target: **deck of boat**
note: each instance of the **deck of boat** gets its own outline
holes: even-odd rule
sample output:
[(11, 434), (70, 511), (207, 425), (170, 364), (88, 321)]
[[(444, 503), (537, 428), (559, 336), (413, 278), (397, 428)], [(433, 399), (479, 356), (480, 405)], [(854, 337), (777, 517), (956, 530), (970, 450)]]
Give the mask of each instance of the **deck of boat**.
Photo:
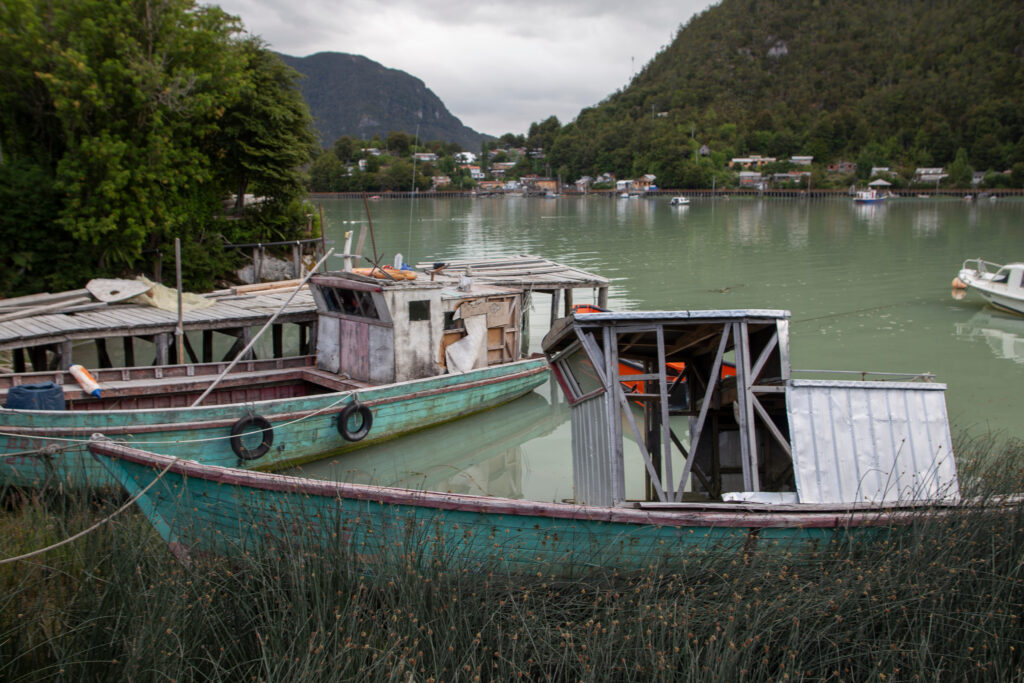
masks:
[[(475, 282), (520, 288), (526, 291), (552, 294), (551, 320), (558, 318), (559, 300), (564, 297), (564, 315), (570, 313), (573, 305), (572, 291), (576, 288), (598, 289), (598, 307), (607, 308), (608, 279), (569, 265), (561, 264), (535, 255), (521, 254), (522, 255), (483, 259), (453, 260), (445, 262), (443, 273), (449, 276), (459, 276), (469, 274)], [(429, 272), (437, 264), (421, 263), (415, 267)]]

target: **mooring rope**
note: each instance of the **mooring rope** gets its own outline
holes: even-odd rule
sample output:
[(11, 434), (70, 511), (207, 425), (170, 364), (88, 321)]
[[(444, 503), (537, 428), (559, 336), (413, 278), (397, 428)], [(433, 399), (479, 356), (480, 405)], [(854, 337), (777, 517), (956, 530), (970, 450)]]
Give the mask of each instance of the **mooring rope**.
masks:
[(103, 518), (84, 530), (50, 545), (27, 553), (12, 557), (0, 559), (0, 565), (11, 563), (28, 559), (45, 553), (68, 544), (91, 533), (97, 529), (115, 518), (132, 505), (160, 480), (177, 460), (176, 459), (169, 462), (150, 483), (111, 514)]
[[(293, 420), (277, 424), (273, 428), (286, 427), (303, 422), (335, 407), (358, 392), (348, 390), (335, 401), (330, 404), (323, 406)], [(136, 442), (118, 441), (127, 445), (154, 445), (174, 443), (200, 443), (232, 439), (232, 435), (187, 439), (177, 439), (162, 441), (142, 441)], [(29, 438), (47, 441), (57, 441), (72, 444), (88, 444), (92, 439), (80, 439), (78, 438), (34, 435)], [(33, 451), (24, 451), (17, 453), (8, 453), (0, 454), (0, 457), (23, 455), (44, 454), (40, 448)], [(15, 438), (25, 438), (26, 434), (0, 431), (0, 436)], [(249, 433), (256, 433), (262, 430), (255, 430)]]

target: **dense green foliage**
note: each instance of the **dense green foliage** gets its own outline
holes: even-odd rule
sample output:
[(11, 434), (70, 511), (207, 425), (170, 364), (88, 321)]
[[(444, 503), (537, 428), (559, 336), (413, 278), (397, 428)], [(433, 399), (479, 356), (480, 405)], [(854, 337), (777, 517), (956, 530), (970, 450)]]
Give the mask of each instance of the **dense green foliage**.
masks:
[[(862, 548), (838, 542), (804, 555), (792, 555), (767, 546), (725, 549), (635, 573), (598, 572), (571, 577), (553, 575), (553, 567), (522, 576), (424, 561), (415, 547), (396, 548), (389, 564), (367, 571), (358, 557), (305, 545), (306, 536), (330, 531), (299, 528), (272, 550), (255, 551), (235, 563), (202, 561), (187, 569), (179, 565), (139, 515), (119, 518), (88, 537), (28, 562), (0, 566), (0, 677), (4, 680), (89, 680), (630, 681), (765, 681), (769, 680), (904, 681), (1021, 680), (1024, 676), (1024, 509), (1019, 504), (1001, 513), (969, 508), (945, 518), (923, 509), (914, 530)], [(76, 532), (113, 508), (58, 497), (19, 505), (0, 516), (0, 557), (34, 549)], [(985, 457), (995, 470), (985, 473), (961, 464), (962, 481), (980, 482), (968, 494), (1021, 491), (1020, 444)]]
[(329, 52), (304, 57), (280, 56), (286, 63), (304, 75), (300, 87), (320, 131), (322, 145), (329, 146), (340, 136), (368, 139), (387, 136), (391, 131), (402, 131), (421, 140), (444, 140), (462, 145), (468, 149), (477, 149), (487, 137), (462, 124), (421, 80), (397, 69), (391, 69), (360, 55)]
[[(182, 238), (184, 279), (193, 287), (206, 288), (228, 271), (232, 255), (223, 251), (223, 242), (292, 238), (307, 224), (300, 205), (304, 189), (297, 168), (309, 160), (314, 142), (308, 111), (294, 84), (294, 74), (254, 39), (243, 35), (238, 21), (216, 8), (198, 7), (193, 0), (13, 0), (0, 4), (0, 236), (0, 295), (81, 287), (88, 278), (146, 270), (153, 251), (172, 254), (174, 237)], [(245, 213), (238, 204), (232, 220), (220, 220), (223, 199), (236, 192), (261, 194), (269, 199)]]
[[(964, 149), (961, 172), (1014, 170), (1014, 181), (1024, 182), (1024, 16), (1019, 0), (994, 0), (988, 3), (866, 0), (725, 0), (692, 19), (625, 89), (581, 113), (574, 122), (559, 128), (545, 147), (550, 164), (568, 178), (611, 172), (627, 178), (653, 172), (662, 187), (710, 187), (712, 175), (724, 169), (730, 157), (756, 154), (787, 160), (791, 155), (814, 155), (816, 165), (845, 160), (857, 163), (858, 176), (866, 179), (872, 165), (900, 168), (949, 166)], [(708, 145), (712, 156), (697, 160), (699, 146)]]
[[(424, 191), (432, 188), (432, 176), (443, 174), (450, 178), (451, 184), (447, 189), (468, 189), (476, 185), (467, 168), (460, 168), (453, 157), (463, 150), (459, 144), (437, 140), (415, 144), (413, 137), (402, 131), (393, 131), (384, 137), (376, 136), (365, 141), (346, 135), (339, 137), (330, 148), (319, 153), (310, 167), (309, 187), (312, 192), (385, 192), (390, 191), (409, 192), (413, 190)], [(420, 161), (413, 158), (415, 153), (434, 153), (437, 157), (437, 161)]]

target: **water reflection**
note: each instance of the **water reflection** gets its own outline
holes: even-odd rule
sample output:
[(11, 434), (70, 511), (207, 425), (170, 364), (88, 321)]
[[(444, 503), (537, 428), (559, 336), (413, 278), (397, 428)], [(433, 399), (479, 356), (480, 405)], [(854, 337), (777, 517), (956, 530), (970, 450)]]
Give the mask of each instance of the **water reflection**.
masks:
[(1003, 314), (987, 306), (965, 322), (956, 324), (955, 331), (957, 336), (964, 339), (984, 341), (996, 358), (1008, 360), (1024, 365), (1024, 318)]
[(887, 207), (884, 203), (869, 203), (865, 204), (857, 203), (852, 203), (854, 213), (858, 221), (866, 224), (869, 234), (874, 235), (884, 234), (886, 224), (885, 215)]
[(565, 405), (559, 402), (551, 403), (538, 392), (532, 392), (505, 406), (378, 445), (297, 467), (285, 473), (320, 479), (356, 483), (519, 498), (524, 498), (523, 476), (526, 454), (522, 444), (549, 434), (567, 418)]

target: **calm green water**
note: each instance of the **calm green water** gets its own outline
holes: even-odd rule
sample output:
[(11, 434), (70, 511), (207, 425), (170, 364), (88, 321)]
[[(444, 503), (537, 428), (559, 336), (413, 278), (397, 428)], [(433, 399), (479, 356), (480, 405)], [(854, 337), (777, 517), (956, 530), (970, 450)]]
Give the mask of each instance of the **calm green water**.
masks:
[[(632, 200), (571, 198), (551, 199), (378, 200), (369, 204), (378, 250), (389, 263), (399, 251), (409, 263), (530, 253), (591, 270), (612, 280), (608, 304), (615, 309), (781, 308), (792, 312), (791, 337), (792, 364), (795, 369), (835, 369), (933, 373), (948, 386), (947, 403), (954, 432), (1024, 438), (1019, 399), (1024, 386), (1024, 320), (997, 312), (972, 295), (955, 301), (950, 284), (965, 258), (981, 257), (998, 262), (1024, 259), (1024, 200), (967, 203), (940, 199), (898, 199), (886, 205), (858, 206), (847, 200), (694, 200), (689, 207), (671, 207), (668, 198)], [(480, 416), (304, 469), (309, 476), (550, 500), (571, 497), (568, 414), (557, 391), (544, 387), (526, 400)], [(329, 237), (340, 252), (346, 230), (357, 229), (367, 218), (362, 200), (323, 200)], [(549, 297), (535, 296), (531, 323), (535, 351), (549, 318)], [(592, 301), (589, 293), (576, 292), (576, 302)]]

